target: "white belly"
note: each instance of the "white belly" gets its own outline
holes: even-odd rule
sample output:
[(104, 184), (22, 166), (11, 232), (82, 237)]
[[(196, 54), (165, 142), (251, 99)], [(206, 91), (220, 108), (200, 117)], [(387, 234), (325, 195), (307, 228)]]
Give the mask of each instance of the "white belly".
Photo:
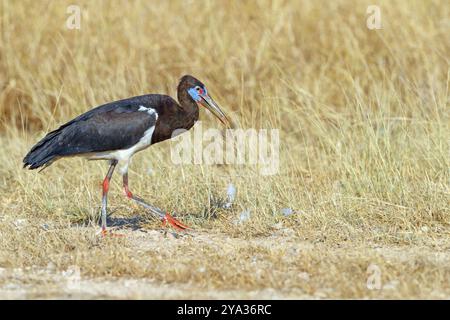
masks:
[(139, 151), (145, 149), (151, 145), (152, 136), (155, 128), (155, 125), (146, 130), (144, 136), (140, 139), (138, 143), (127, 149), (122, 149), (118, 150), (101, 152), (88, 155), (87, 158), (90, 160), (118, 160), (119, 172), (122, 174), (126, 173), (132, 156)]

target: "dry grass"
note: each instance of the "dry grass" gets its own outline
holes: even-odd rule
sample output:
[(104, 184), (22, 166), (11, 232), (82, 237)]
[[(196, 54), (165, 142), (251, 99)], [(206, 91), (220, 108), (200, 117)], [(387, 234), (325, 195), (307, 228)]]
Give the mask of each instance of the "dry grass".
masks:
[[(367, 30), (365, 10), (370, 1), (107, 1), (76, 1), (84, 11), (80, 30), (65, 29), (66, 7), (74, 1), (0, 1), (0, 6), (0, 150), (0, 297), (66, 297), (72, 295), (83, 297), (210, 297), (215, 298), (298, 297), (385, 298), (450, 298), (449, 121), (449, 6), (447, 1), (381, 1), (383, 30)], [(138, 231), (123, 230), (128, 238), (100, 240), (94, 233), (100, 202), (99, 186), (107, 164), (74, 159), (60, 161), (40, 174), (21, 169), (21, 160), (28, 148), (50, 129), (93, 106), (116, 99), (152, 92), (175, 94), (177, 80), (187, 72), (204, 81), (214, 97), (244, 127), (280, 129), (280, 174), (268, 177), (259, 176), (252, 166), (174, 166), (170, 161), (170, 142), (159, 144), (134, 157), (130, 179), (133, 189), (160, 207), (181, 212), (184, 221), (196, 228), (192, 235), (175, 239), (150, 230), (159, 229), (155, 222), (141, 221)], [(48, 270), (50, 261), (56, 274), (75, 264), (81, 268), (84, 292), (65, 292), (56, 276), (48, 278), (35, 270)], [(147, 216), (140, 208), (130, 205), (121, 193), (117, 176), (109, 200), (115, 217)], [(209, 198), (222, 196), (229, 182), (237, 185), (237, 200), (233, 210), (219, 210), (214, 218), (209, 214), (214, 208)], [(372, 263), (380, 267), (384, 289), (371, 291), (366, 288), (367, 268)], [(123, 289), (123, 279), (143, 278), (152, 284), (129, 291)], [(233, 222), (243, 209), (251, 209), (251, 221), (237, 227)], [(115, 291), (88, 288), (115, 282)], [(278, 213), (286, 206), (298, 212), (287, 218)], [(203, 115), (209, 126), (219, 126)], [(145, 174), (152, 167), (154, 176)], [(12, 271), (22, 270), (20, 277)]]

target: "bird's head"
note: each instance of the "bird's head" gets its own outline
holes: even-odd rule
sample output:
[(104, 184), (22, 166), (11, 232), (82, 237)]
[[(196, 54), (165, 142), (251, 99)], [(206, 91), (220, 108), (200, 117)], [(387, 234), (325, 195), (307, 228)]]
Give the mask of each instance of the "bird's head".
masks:
[(201, 82), (195, 78), (189, 75), (184, 75), (181, 79), (179, 87), (183, 90), (186, 90), (191, 99), (199, 105), (205, 107), (210, 111), (226, 126), (230, 126), (230, 122), (225, 114), (214, 100), (210, 97), (207, 89), (205, 85)]

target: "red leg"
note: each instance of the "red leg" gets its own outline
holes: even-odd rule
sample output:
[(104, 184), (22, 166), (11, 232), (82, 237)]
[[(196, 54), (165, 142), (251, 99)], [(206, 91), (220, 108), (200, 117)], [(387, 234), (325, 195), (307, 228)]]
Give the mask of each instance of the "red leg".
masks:
[(106, 232), (107, 222), (106, 220), (107, 216), (107, 195), (109, 190), (109, 186), (112, 175), (117, 164), (117, 161), (112, 161), (109, 169), (107, 174), (104, 179), (102, 185), (102, 199), (101, 218), (102, 234)]
[(181, 231), (182, 230), (189, 229), (189, 227), (176, 219), (167, 212), (164, 217), (162, 223), (164, 227), (168, 221), (169, 225), (170, 224), (175, 228)]
[(102, 219), (101, 228), (101, 233), (103, 237), (104, 237), (108, 235), (114, 237), (121, 237), (124, 235), (115, 234), (111, 232), (108, 232), (107, 227), (107, 197), (109, 189), (110, 183), (110, 181), (116, 165), (117, 165), (117, 161), (112, 161), (109, 169), (107, 174), (104, 179), (102, 185), (102, 208), (101, 221)]
[(123, 184), (125, 195), (130, 199), (134, 201), (147, 209), (152, 213), (157, 216), (162, 220), (164, 226), (167, 222), (175, 228), (179, 230), (184, 230), (189, 227), (182, 223), (173, 217), (168, 213), (164, 213), (163, 211), (156, 207), (147, 203), (142, 199), (132, 194), (129, 189), (128, 180), (128, 172), (123, 175)]

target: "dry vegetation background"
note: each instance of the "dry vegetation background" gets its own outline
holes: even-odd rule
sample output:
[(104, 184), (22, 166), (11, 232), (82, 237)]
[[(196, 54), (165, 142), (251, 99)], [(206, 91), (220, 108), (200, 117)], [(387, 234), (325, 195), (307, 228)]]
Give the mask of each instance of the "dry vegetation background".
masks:
[[(450, 298), (449, 125), (449, 102), (450, 4), (446, 1), (168, 1), (23, 1), (1, 0), (0, 5), (0, 298), (70, 297), (181, 298)], [(174, 238), (122, 195), (119, 176), (115, 176), (110, 198), (113, 222), (127, 221), (135, 230), (122, 226), (125, 239), (102, 239), (95, 235), (100, 203), (100, 184), (108, 164), (77, 159), (61, 160), (41, 173), (21, 170), (21, 160), (29, 148), (45, 133), (91, 107), (117, 99), (148, 93), (167, 93), (174, 96), (178, 78), (189, 72), (205, 82), (211, 94), (244, 127), (280, 129), (280, 173), (269, 177), (258, 176), (256, 168), (248, 166), (176, 166), (170, 163), (170, 142), (159, 144), (135, 156), (129, 179), (135, 192), (162, 208), (179, 212), (183, 221), (195, 228), (190, 234)], [(366, 7), (376, 2), (382, 9), (382, 30), (366, 29)], [(74, 3), (82, 8), (81, 30), (66, 29), (66, 7)], [(214, 207), (231, 182), (237, 187), (237, 199), (231, 211)], [(381, 290), (367, 289), (369, 264), (377, 265), (381, 278)], [(68, 287), (64, 271), (73, 266), (80, 268), (81, 282), (77, 288)], [(251, 210), (251, 218), (244, 224), (233, 223), (244, 209)], [(279, 209), (292, 208), (296, 213), (284, 218)], [(218, 127), (220, 123), (200, 114), (209, 125)]]

